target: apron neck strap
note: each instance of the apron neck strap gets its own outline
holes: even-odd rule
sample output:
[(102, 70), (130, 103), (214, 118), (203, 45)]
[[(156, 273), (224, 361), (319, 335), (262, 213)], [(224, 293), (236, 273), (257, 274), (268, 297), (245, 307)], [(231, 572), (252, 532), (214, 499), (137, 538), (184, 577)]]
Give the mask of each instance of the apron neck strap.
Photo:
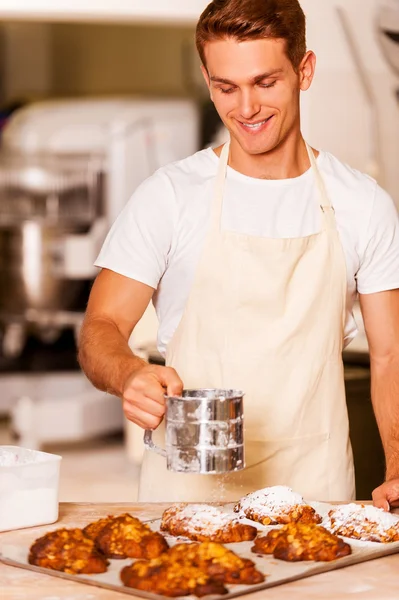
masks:
[(322, 213), (324, 228), (327, 229), (336, 229), (335, 211), (327, 192), (324, 180), (322, 177), (315, 158), (313, 150), (305, 140), (306, 148), (310, 162), (316, 181), (317, 188), (318, 188), (321, 201), (320, 206)]
[(221, 227), (221, 223), (223, 204), (225, 184), (226, 174), (227, 170), (230, 146), (230, 140), (224, 144), (220, 155), (214, 190), (214, 196), (211, 211), (211, 231), (216, 233), (220, 231)]
[[(214, 200), (212, 204), (211, 217), (211, 229), (216, 232), (220, 231), (226, 175), (228, 163), (230, 147), (230, 140), (224, 144), (220, 155), (218, 169), (215, 183)], [(305, 142), (306, 147), (311, 166), (316, 180), (316, 184), (319, 192), (320, 204), (320, 208), (322, 212), (323, 229), (336, 229), (336, 224), (334, 210), (328, 195), (325, 184), (318, 167), (313, 151), (309, 145)]]

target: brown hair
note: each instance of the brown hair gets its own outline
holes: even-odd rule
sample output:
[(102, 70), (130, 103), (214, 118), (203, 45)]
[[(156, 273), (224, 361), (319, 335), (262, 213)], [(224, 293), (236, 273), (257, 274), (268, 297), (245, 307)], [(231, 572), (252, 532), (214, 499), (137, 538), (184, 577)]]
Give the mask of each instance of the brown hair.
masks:
[(196, 44), (202, 62), (205, 66), (204, 46), (208, 42), (228, 38), (233, 38), (242, 41), (265, 38), (284, 39), (286, 43), (286, 53), (294, 68), (297, 69), (306, 52), (306, 22), (304, 13), (298, 0), (213, 0), (204, 11), (200, 17), (196, 30)]

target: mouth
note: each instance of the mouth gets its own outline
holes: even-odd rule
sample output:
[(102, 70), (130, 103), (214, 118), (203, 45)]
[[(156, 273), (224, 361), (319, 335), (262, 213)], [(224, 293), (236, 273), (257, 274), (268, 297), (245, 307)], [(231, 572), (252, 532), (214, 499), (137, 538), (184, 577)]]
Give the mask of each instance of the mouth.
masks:
[(273, 115), (269, 117), (268, 118), (261, 121), (250, 123), (252, 122), (245, 122), (238, 120), (237, 121), (241, 127), (242, 128), (246, 131), (253, 134), (265, 130), (269, 124), (272, 119), (274, 115)]

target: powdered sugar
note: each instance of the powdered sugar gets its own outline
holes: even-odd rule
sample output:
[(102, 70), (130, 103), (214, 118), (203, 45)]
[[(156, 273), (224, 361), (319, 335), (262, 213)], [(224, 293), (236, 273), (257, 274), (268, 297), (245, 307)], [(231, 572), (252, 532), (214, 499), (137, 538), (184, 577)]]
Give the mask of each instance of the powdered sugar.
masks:
[(214, 535), (218, 532), (230, 527), (233, 523), (238, 525), (239, 521), (216, 507), (203, 504), (193, 504), (189, 505), (177, 505), (178, 512), (171, 517), (175, 520), (183, 521), (188, 533), (193, 534)]
[(294, 506), (306, 504), (301, 495), (295, 492), (290, 488), (286, 486), (273, 486), (256, 491), (242, 498), (239, 503), (240, 510), (239, 514), (244, 517), (247, 510), (255, 511), (258, 515), (276, 517), (289, 511)]
[(323, 525), (334, 533), (339, 533), (343, 535), (352, 533), (359, 539), (377, 541), (390, 541), (386, 539), (395, 534), (399, 537), (399, 516), (386, 512), (382, 509), (369, 505), (359, 505), (352, 503), (334, 508), (324, 520)]
[(0, 467), (9, 467), (28, 464), (40, 461), (40, 454), (32, 451), (30, 452), (25, 449), (19, 451), (14, 448), (0, 448)]

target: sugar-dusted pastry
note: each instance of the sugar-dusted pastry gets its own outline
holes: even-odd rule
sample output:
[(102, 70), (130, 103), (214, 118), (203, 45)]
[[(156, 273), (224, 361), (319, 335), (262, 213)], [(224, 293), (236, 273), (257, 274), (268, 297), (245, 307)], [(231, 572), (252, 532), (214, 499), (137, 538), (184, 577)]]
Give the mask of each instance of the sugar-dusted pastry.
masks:
[(241, 584), (248, 585), (262, 583), (265, 579), (263, 574), (256, 570), (254, 563), (247, 559), (243, 559), (220, 544), (209, 542), (202, 543), (178, 544), (159, 557), (149, 561), (138, 561), (123, 569), (121, 573), (121, 579), (125, 586), (171, 597), (183, 596), (192, 594), (199, 597), (211, 594), (225, 594), (228, 590), (224, 587), (224, 583)]
[(221, 543), (229, 543), (247, 541), (253, 540), (257, 534), (257, 529), (252, 526), (241, 523), (239, 520), (224, 512), (219, 508), (214, 506), (203, 504), (175, 504), (165, 511), (162, 517), (161, 530), (169, 533), (174, 536), (182, 536), (195, 541), (211, 541)]
[(39, 538), (34, 542), (30, 549), (30, 553), (28, 559), (29, 564), (67, 573), (72, 574), (92, 574), (105, 572), (107, 569), (108, 562), (103, 554), (97, 549), (93, 540), (83, 534), (81, 529), (61, 529), (50, 532)]
[(380, 542), (385, 543), (399, 541), (399, 516), (386, 512), (382, 509), (369, 505), (361, 505), (352, 503), (338, 506), (330, 511), (322, 524), (332, 532), (347, 537), (365, 541)]
[(262, 489), (244, 496), (234, 507), (234, 511), (238, 513), (242, 516), (266, 525), (285, 524), (294, 522), (309, 523), (321, 523), (322, 519), (311, 506), (307, 505), (301, 495), (295, 492), (291, 488), (284, 486), (275, 486)]
[(273, 554), (275, 558), (290, 562), (305, 561), (331, 561), (352, 553), (350, 546), (337, 536), (331, 533), (321, 526), (314, 524), (290, 523), (279, 529), (270, 530), (266, 536), (257, 538), (251, 552), (259, 554)]

